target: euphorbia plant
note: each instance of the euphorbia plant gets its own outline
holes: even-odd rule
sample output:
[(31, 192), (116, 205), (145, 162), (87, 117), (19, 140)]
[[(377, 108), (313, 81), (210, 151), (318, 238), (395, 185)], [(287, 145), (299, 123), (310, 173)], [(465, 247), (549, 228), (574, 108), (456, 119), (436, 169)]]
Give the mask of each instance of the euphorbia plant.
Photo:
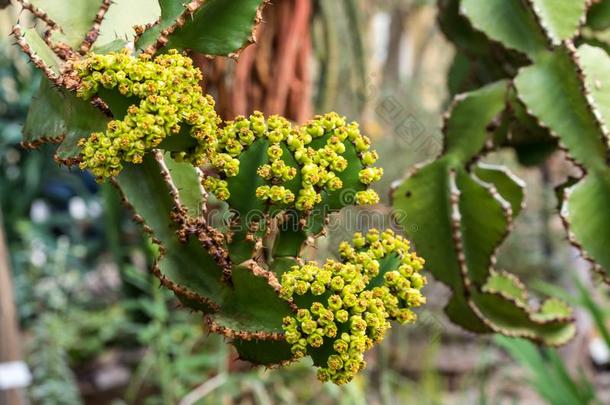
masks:
[[(251, 38), (252, 26), (256, 23), (261, 1), (243, 0), (197, 0), (185, 5), (178, 1), (160, 0), (161, 14), (157, 23), (136, 27), (133, 39), (99, 43), (105, 30), (114, 30), (119, 38), (132, 35), (131, 29), (123, 31), (112, 23), (113, 8), (124, 6), (128, 0), (115, 2), (92, 0), (73, 2), (72, 7), (58, 7), (56, 2), (41, 0), (22, 4), (49, 27), (42, 37), (33, 29), (23, 32), (18, 25), (13, 28), (17, 43), (45, 76), (24, 127), (25, 146), (51, 141), (59, 144), (56, 160), (90, 170), (99, 181), (110, 181), (122, 191), (125, 200), (159, 249), (153, 271), (164, 286), (172, 290), (184, 305), (204, 314), (210, 330), (229, 337), (242, 358), (263, 365), (282, 364), (310, 354), (322, 381), (347, 382), (364, 366), (363, 353), (382, 339), (391, 322), (408, 323), (416, 320), (411, 308), (422, 305), (423, 260), (410, 251), (409, 243), (391, 231), (371, 230), (339, 245), (340, 260), (328, 260), (322, 265), (301, 259), (302, 248), (322, 235), (329, 214), (351, 204), (376, 204), (379, 196), (368, 186), (381, 178), (382, 170), (373, 166), (377, 158), (368, 138), (361, 134), (357, 125), (334, 113), (318, 116), (300, 127), (279, 116), (266, 117), (257, 112), (227, 122), (217, 115), (213, 98), (202, 93), (199, 83), (203, 76), (182, 49), (192, 49), (212, 55), (237, 53)], [(227, 228), (217, 229), (208, 223), (208, 201), (211, 196), (226, 203), (230, 213)]]
[(563, 0), (439, 0), (439, 22), (448, 39), (456, 44), (458, 51), (450, 73), (450, 88), (453, 93), (465, 92), (456, 96), (445, 120), (443, 153), (434, 162), (416, 169), (393, 191), (394, 205), (406, 211), (405, 230), (409, 233), (434, 276), (449, 286), (454, 292), (445, 310), (452, 320), (467, 329), (479, 333), (498, 332), (555, 345), (563, 344), (574, 335), (570, 308), (553, 298), (534, 309), (530, 304), (524, 287), (513, 275), (495, 270), (494, 253), (511, 228), (514, 217), (521, 211), (524, 192), (522, 182), (505, 168), (478, 162), (484, 154), (503, 148), (513, 148), (522, 164), (537, 165), (556, 149), (561, 149), (582, 174), (558, 188), (560, 215), (570, 241), (607, 281), (610, 270), (610, 181), (608, 125), (610, 121), (609, 83), (610, 59), (602, 31), (610, 27), (610, 1)]

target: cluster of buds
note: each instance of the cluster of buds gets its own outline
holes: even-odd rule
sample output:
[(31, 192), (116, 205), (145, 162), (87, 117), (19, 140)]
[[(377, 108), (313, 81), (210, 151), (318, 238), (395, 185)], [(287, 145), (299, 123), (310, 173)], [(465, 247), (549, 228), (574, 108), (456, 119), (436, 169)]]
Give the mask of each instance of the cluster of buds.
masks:
[(410, 251), (409, 242), (388, 229), (382, 233), (374, 229), (365, 234), (356, 233), (351, 244), (344, 242), (340, 245), (341, 262), (329, 260), (321, 267), (314, 263), (294, 267), (282, 276), (281, 296), (285, 299), (292, 299), (297, 303), (310, 303), (307, 308), (300, 308), (294, 316), (283, 319), (286, 340), (292, 347), (293, 354), (298, 358), (308, 354), (316, 360), (322, 357), (326, 364), (319, 364), (318, 377), (321, 381), (332, 381), (338, 384), (348, 383), (360, 369), (365, 367), (364, 352), (382, 340), (392, 320), (402, 324), (416, 321), (416, 316), (410, 308), (417, 307), (426, 302), (421, 291), (427, 280), (420, 274), (425, 261)]
[(198, 164), (203, 163), (200, 150), (205, 150), (208, 139), (215, 137), (218, 128), (219, 120), (214, 108), (215, 103), (212, 97), (203, 95), (198, 83), (202, 78), (200, 70), (194, 67), (191, 59), (173, 50), (154, 59), (144, 53), (135, 58), (125, 51), (100, 55), (93, 53), (75, 63), (74, 68), (80, 78), (81, 84), (77, 91), (79, 97), (88, 99), (104, 89), (115, 89), (122, 97), (139, 99), (139, 105), (131, 104), (123, 120), (116, 119), (109, 122), (105, 133), (93, 133), (89, 138), (81, 140), (79, 144), (82, 150), (81, 169), (89, 169), (96, 177), (101, 179), (118, 175), (125, 162), (140, 163), (145, 153), (158, 146), (169, 136), (177, 136), (184, 129), (201, 144), (196, 150), (183, 156)]
[[(267, 119), (260, 112), (256, 112), (248, 118), (241, 116), (225, 124), (209, 152), (212, 164), (222, 178), (235, 176), (239, 171), (240, 156), (255, 142), (261, 137), (267, 144), (267, 154), (268, 162), (257, 168), (257, 174), (269, 183), (256, 189), (256, 197), (262, 200), (295, 208), (300, 211), (309, 211), (322, 201), (322, 194), (325, 190), (331, 192), (343, 188), (344, 184), (340, 177), (349, 165), (358, 164), (362, 169), (359, 173), (359, 179), (362, 184), (367, 186), (381, 178), (384, 171), (380, 168), (370, 167), (378, 158), (377, 152), (370, 150), (370, 140), (361, 134), (356, 123), (347, 124), (344, 118), (335, 113), (331, 113), (316, 117), (302, 127), (294, 127), (284, 117), (272, 116)], [(356, 193), (356, 203), (363, 205), (376, 203), (380, 199), (374, 190), (363, 190)], [(353, 147), (360, 162), (352, 161), (345, 157), (347, 147)], [(292, 182), (297, 177), (301, 183), (292, 190), (285, 185)], [(223, 195), (218, 198), (227, 199), (231, 195), (222, 187)]]
[[(381, 168), (370, 167), (378, 158), (377, 152), (370, 150), (370, 139), (360, 133), (357, 123), (347, 124), (344, 118), (335, 113), (318, 116), (301, 127), (295, 127), (287, 120), (279, 116), (265, 117), (258, 111), (247, 118), (242, 116), (222, 124), (214, 109), (215, 102), (211, 96), (203, 94), (198, 83), (202, 77), (200, 70), (193, 66), (191, 59), (172, 50), (153, 59), (147, 53), (134, 57), (125, 51), (103, 55), (91, 54), (74, 64), (74, 70), (81, 80), (77, 96), (88, 99), (105, 89), (118, 91), (117, 96), (139, 99), (139, 105), (130, 105), (124, 118), (110, 121), (105, 133), (95, 133), (78, 143), (82, 150), (81, 168), (90, 170), (99, 180), (118, 175), (125, 162), (141, 163), (145, 153), (156, 147), (163, 147), (162, 143), (168, 136), (190, 136), (197, 142), (187, 150), (171, 152), (175, 159), (188, 161), (197, 166), (209, 164), (215, 169), (218, 177), (207, 177), (203, 185), (223, 201), (229, 199), (231, 194), (228, 179), (239, 174), (241, 160), (255, 142), (266, 142), (267, 160), (255, 173), (268, 183), (256, 189), (256, 198), (301, 211), (309, 211), (322, 201), (323, 193), (344, 189), (342, 174), (351, 164), (361, 168), (358, 179), (362, 185), (367, 186), (381, 178), (383, 172)], [(356, 192), (355, 202), (360, 205), (376, 204), (380, 198), (374, 190), (367, 189)]]

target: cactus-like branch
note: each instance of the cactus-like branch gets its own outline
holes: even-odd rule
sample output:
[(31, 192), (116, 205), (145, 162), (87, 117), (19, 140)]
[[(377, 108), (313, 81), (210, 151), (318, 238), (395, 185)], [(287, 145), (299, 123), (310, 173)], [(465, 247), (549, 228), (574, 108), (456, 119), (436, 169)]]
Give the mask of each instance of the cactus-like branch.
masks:
[(17, 0), (18, 3), (25, 9), (32, 13), (34, 17), (43, 22), (52, 30), (61, 30), (58, 24), (50, 18), (46, 12), (40, 9), (28, 1), (26, 0)]
[(204, 0), (192, 0), (191, 2), (185, 5), (184, 10), (175, 20), (171, 25), (161, 31), (155, 42), (143, 51), (148, 54), (153, 55), (160, 49), (166, 46), (169, 41), (169, 37), (178, 29), (184, 26), (188, 19), (192, 17), (195, 12), (204, 5)]
[(12, 30), (12, 34), (15, 38), (15, 42), (28, 57), (35, 67), (42, 71), (49, 80), (55, 83), (59, 82), (59, 76), (57, 66), (48, 65), (49, 58), (45, 61), (37, 52), (25, 38), (25, 35), (20, 25), (16, 24)]
[[(199, 84), (202, 75), (189, 58), (174, 49), (153, 57), (158, 50), (176, 44), (197, 49), (201, 38), (223, 39), (210, 48), (222, 54), (236, 52), (251, 40), (252, 26), (260, 20), (260, 0), (242, 0), (231, 2), (194, 0), (184, 7), (162, 0), (163, 17), (147, 31), (138, 33), (138, 42), (148, 43), (147, 50), (135, 58), (127, 48), (116, 53), (115, 45), (96, 44), (101, 21), (112, 2), (104, 1), (94, 17), (89, 3), (81, 4), (84, 18), (92, 20), (84, 41), (77, 44), (75, 38), (85, 27), (82, 21), (64, 37), (84, 55), (71, 48), (60, 52), (49, 36), (46, 41), (31, 32), (15, 28), (18, 45), (47, 76), (33, 104), (24, 129), (25, 142), (31, 146), (48, 140), (59, 142), (56, 160), (90, 170), (100, 181), (109, 180), (120, 190), (123, 202), (157, 247), (152, 273), (180, 300), (182, 306), (202, 312), (210, 330), (230, 338), (242, 359), (269, 366), (286, 364), (304, 355), (312, 355), (322, 381), (347, 382), (365, 365), (362, 353), (381, 341), (392, 320), (406, 324), (416, 319), (413, 309), (426, 302), (421, 292), (426, 280), (420, 273), (424, 261), (410, 251), (408, 242), (390, 232), (369, 231), (366, 236), (356, 234), (352, 244), (341, 244), (341, 262), (305, 263), (300, 257), (302, 247), (322, 234), (329, 214), (351, 204), (375, 204), (380, 197), (368, 187), (382, 176), (382, 170), (372, 166), (378, 157), (357, 125), (334, 113), (320, 115), (299, 128), (280, 116), (265, 117), (259, 112), (227, 122), (216, 115), (214, 98), (202, 94)], [(227, 229), (214, 229), (208, 222), (207, 203), (210, 194), (233, 210)], [(95, 41), (97, 49), (112, 49), (99, 55), (88, 52)], [(64, 25), (70, 20), (59, 10), (52, 11)], [(226, 17), (242, 22), (242, 26), (225, 26)]]
[(103, 0), (101, 5), (95, 17), (93, 24), (91, 28), (87, 33), (79, 49), (80, 54), (83, 55), (90, 51), (92, 45), (98, 39), (101, 24), (113, 0)]

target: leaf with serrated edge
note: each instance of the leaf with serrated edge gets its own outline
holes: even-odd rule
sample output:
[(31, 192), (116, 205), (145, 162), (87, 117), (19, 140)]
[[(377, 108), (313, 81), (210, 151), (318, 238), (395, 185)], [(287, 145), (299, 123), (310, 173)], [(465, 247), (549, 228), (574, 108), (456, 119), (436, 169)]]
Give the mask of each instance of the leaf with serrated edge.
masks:
[(487, 183), (492, 184), (501, 196), (505, 200), (511, 204), (512, 214), (513, 218), (519, 215), (522, 208), (525, 195), (525, 183), (508, 170), (506, 167), (488, 164), (479, 162), (473, 168), (473, 172), (477, 178)]
[(222, 272), (204, 248), (196, 241), (191, 239), (186, 245), (181, 243), (176, 234), (174, 225), (171, 219), (171, 212), (174, 205), (167, 186), (161, 174), (158, 164), (151, 155), (146, 155), (142, 164), (127, 164), (117, 179), (118, 184), (129, 202), (152, 230), (155, 237), (159, 239), (166, 250), (166, 254), (161, 263), (162, 271), (173, 281), (199, 294), (211, 298), (216, 304), (220, 302), (221, 280)]
[(452, 237), (453, 231), (451, 219), (451, 196), (449, 180), (449, 165), (446, 156), (418, 170), (393, 191), (393, 205), (396, 210), (404, 214), (397, 217), (400, 225), (413, 242), (419, 254), (426, 259), (426, 268), (430, 270), (436, 279), (444, 283), (452, 289), (454, 296), (446, 310), (451, 319), (465, 328), (474, 331), (488, 331), (487, 327), (476, 317), (463, 299), (465, 288), (458, 259)]
[(468, 18), (474, 27), (483, 32), (493, 40), (501, 42), (505, 47), (517, 50), (527, 55), (534, 60), (547, 49), (546, 39), (537, 22), (531, 10), (528, 9), (522, 0), (462, 0), (460, 12)]
[(502, 199), (498, 194), (494, 195), (482, 184), (469, 176), (464, 169), (459, 169), (456, 178), (457, 186), (460, 192), (459, 203), (460, 220), (463, 248), (470, 280), (477, 285), (482, 285), (487, 280), (493, 256), (498, 246), (506, 234), (510, 219), (506, 211), (507, 202)]
[[(233, 0), (229, 2), (222, 0), (207, 0), (192, 17), (188, 17), (183, 27), (176, 29), (169, 38), (166, 48), (186, 48), (210, 55), (228, 55), (237, 51), (247, 43), (251, 36), (258, 9), (264, 0)], [(161, 1), (162, 15), (162, 23), (143, 35), (141, 40), (137, 42), (138, 49), (144, 49), (155, 42), (161, 30), (173, 24), (182, 11), (177, 8), (170, 0)]]
[(60, 61), (58, 57), (48, 45), (44, 41), (35, 29), (33, 28), (24, 31), (23, 38), (30, 47), (35, 54), (42, 59), (42, 60), (54, 73), (59, 74), (60, 72)]
[[(585, 76), (585, 85), (588, 93), (589, 93), (592, 106), (598, 115), (598, 119), (603, 122), (605, 135), (608, 137), (608, 129), (610, 126), (610, 56), (603, 49), (587, 45), (583, 45), (578, 48), (577, 54), (579, 62)], [(606, 140), (610, 143), (610, 138)]]
[(100, 27), (99, 36), (94, 45), (97, 46), (104, 46), (117, 39), (131, 41), (135, 35), (134, 26), (139, 25), (144, 25), (155, 22), (161, 14), (161, 11), (157, 0), (114, 0), (107, 12)]
[(575, 335), (575, 326), (569, 317), (557, 316), (537, 320), (535, 313), (531, 312), (524, 306), (510, 304), (503, 295), (491, 293), (474, 293), (471, 297), (471, 305), (480, 316), (487, 321), (489, 325), (494, 331), (510, 336), (527, 338), (551, 346), (558, 346), (566, 343)]
[(84, 137), (88, 137), (91, 133), (105, 129), (107, 118), (97, 109), (87, 102), (77, 98), (75, 94), (55, 87), (48, 79), (42, 78), (41, 84), (37, 93), (33, 98), (23, 129), (24, 142), (32, 142), (44, 138), (56, 138), (63, 137), (63, 141), (57, 152), (60, 158), (74, 158), (79, 154), (80, 150), (77, 145), (78, 140)]
[(92, 25), (96, 15), (102, 3), (102, 0), (80, 0), (67, 3), (63, 1), (51, 0), (31, 0), (32, 4), (47, 13), (50, 18), (60, 26), (63, 32), (57, 32), (53, 34), (53, 39), (58, 39), (74, 48), (81, 44)]
[(534, 11), (540, 20), (541, 25), (551, 40), (556, 45), (565, 40), (571, 39), (577, 32), (581, 23), (584, 22), (586, 9), (586, 0), (571, 0), (567, 1), (545, 0), (529, 0)]
[(164, 154), (164, 160), (170, 173), (172, 180), (179, 192), (179, 197), (182, 203), (188, 210), (190, 216), (194, 217), (198, 217), (201, 213), (204, 202), (199, 180), (199, 176), (195, 167), (188, 163), (184, 162), (178, 162), (171, 158), (170, 153)]
[(514, 275), (508, 273), (498, 272), (492, 272), (482, 289), (485, 292), (503, 292), (521, 303), (527, 303), (527, 294), (523, 286)]
[(500, 81), (483, 87), (475, 91), (458, 95), (455, 98), (444, 127), (445, 137), (444, 152), (460, 162), (465, 163), (477, 154), (484, 148), (487, 137), (487, 125), (504, 110), (508, 82)]
[(521, 69), (515, 80), (519, 98), (525, 103), (529, 112), (536, 117), (558, 137), (574, 159), (590, 168), (605, 170), (605, 159), (606, 149), (599, 125), (589, 107), (585, 95), (581, 92), (582, 85), (577, 68), (568, 49), (559, 47), (555, 52), (546, 56), (534, 65)]
[(606, 274), (610, 274), (610, 217), (610, 173), (602, 174), (591, 173), (583, 180), (566, 190), (564, 202), (561, 213), (563, 219), (568, 228), (571, 241), (583, 250), (586, 256), (602, 266)]

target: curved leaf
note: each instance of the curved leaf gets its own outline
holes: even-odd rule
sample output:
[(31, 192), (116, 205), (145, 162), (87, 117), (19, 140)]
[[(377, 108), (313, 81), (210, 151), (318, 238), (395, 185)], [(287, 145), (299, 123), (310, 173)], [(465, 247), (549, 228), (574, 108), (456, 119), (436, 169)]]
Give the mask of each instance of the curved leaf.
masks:
[(529, 0), (535, 13), (537, 14), (541, 22), (541, 25), (553, 43), (557, 45), (563, 41), (571, 38), (575, 35), (579, 28), (580, 24), (584, 21), (587, 3), (586, 0), (573, 0), (565, 1), (543, 0)]
[(474, 27), (483, 32), (492, 39), (500, 42), (508, 48), (517, 50), (527, 55), (533, 60), (546, 51), (547, 47), (546, 39), (532, 12), (522, 0), (462, 0), (460, 12), (470, 20)]
[(522, 69), (515, 80), (519, 98), (524, 102), (531, 114), (535, 116), (556, 135), (567, 148), (572, 157), (589, 168), (605, 170), (605, 159), (606, 149), (598, 122), (589, 107), (585, 95), (581, 92), (582, 84), (577, 67), (569, 51), (563, 47), (547, 55), (534, 65)]
[(61, 32), (54, 33), (53, 37), (64, 42), (73, 48), (77, 48), (81, 44), (92, 25), (96, 15), (102, 4), (102, 0), (80, 0), (67, 3), (63, 1), (51, 0), (30, 0), (32, 4), (47, 13), (50, 18), (60, 26)]

